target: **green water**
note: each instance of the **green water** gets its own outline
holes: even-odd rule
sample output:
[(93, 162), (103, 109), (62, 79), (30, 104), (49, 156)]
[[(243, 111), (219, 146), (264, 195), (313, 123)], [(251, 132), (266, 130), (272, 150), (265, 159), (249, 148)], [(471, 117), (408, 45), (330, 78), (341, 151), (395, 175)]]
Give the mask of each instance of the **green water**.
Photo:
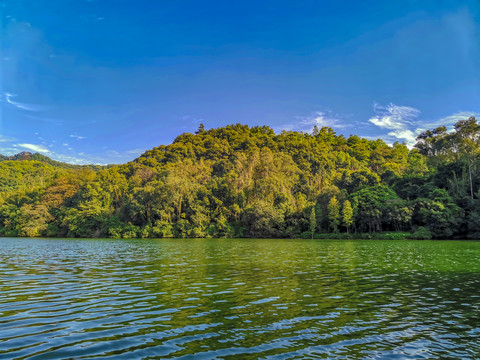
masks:
[(318, 359), (475, 359), (480, 357), (480, 242), (265, 240), (139, 240), (7, 239), (0, 239), (0, 359)]

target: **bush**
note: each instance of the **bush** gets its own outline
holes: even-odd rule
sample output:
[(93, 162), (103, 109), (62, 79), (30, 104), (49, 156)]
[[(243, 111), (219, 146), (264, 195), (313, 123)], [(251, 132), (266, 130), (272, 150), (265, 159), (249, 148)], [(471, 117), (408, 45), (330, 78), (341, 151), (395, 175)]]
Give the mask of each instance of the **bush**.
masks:
[(432, 239), (432, 235), (429, 229), (422, 226), (421, 226), (417, 228), (414, 233), (410, 235), (411, 240), (412, 239), (423, 240), (428, 240)]
[[(360, 238), (360, 234), (344, 233), (318, 233), (320, 234), (315, 234), (314, 237), (316, 239), (356, 239)], [(310, 231), (307, 233), (311, 235)]]
[(356, 239), (371, 240), (402, 240), (411, 238), (411, 234), (407, 232), (373, 232), (369, 233), (328, 233), (314, 234), (316, 239), (346, 239), (352, 240)]
[(379, 233), (378, 236), (373, 236), (374, 239), (391, 240), (402, 240), (410, 238), (411, 234), (407, 232), (390, 232), (386, 233)]
[(110, 238), (115, 238), (117, 239), (122, 237), (122, 229), (119, 225), (119, 227), (116, 227), (108, 229), (108, 234)]
[(142, 227), (138, 232), (139, 237), (142, 238), (149, 238), (151, 233), (153, 232), (152, 229), (153, 228), (149, 225), (145, 225), (147, 226)]

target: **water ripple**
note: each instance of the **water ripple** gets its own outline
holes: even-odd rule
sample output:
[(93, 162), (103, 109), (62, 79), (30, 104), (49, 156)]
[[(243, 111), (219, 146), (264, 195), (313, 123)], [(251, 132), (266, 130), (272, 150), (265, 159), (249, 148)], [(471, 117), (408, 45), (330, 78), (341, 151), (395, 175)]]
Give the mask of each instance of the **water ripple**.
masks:
[(313, 359), (324, 358), (347, 359), (480, 359), (480, 301), (480, 242), (351, 241), (233, 240), (74, 240), (0, 239), (0, 359)]

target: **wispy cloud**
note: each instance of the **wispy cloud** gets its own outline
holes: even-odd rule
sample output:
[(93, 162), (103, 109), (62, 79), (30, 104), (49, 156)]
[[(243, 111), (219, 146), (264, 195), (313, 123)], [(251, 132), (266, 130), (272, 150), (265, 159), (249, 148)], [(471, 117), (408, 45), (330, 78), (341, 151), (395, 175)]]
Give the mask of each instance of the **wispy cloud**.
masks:
[(136, 148), (138, 149), (133, 149), (121, 152), (114, 150), (107, 150), (106, 153), (110, 158), (115, 159), (129, 159), (133, 156), (137, 157), (141, 155), (141, 154), (145, 152), (145, 149), (144, 149)]
[(62, 154), (54, 153), (50, 153), (51, 157), (56, 160), (68, 163), (78, 165), (82, 165), (91, 164), (94, 162), (84, 158), (79, 158), (79, 157)]
[(473, 116), (480, 120), (480, 113), (476, 112), (460, 111), (453, 114), (442, 118), (438, 120), (424, 123), (423, 126), (419, 127), (419, 130), (423, 131), (429, 129), (435, 128), (439, 126), (445, 126), (449, 127), (453, 125), (459, 121), (459, 120), (463, 120), (467, 119), (471, 116)]
[(291, 123), (284, 125), (276, 127), (274, 130), (278, 132), (283, 131), (281, 130), (294, 131), (311, 132), (314, 126), (320, 127), (343, 128), (350, 126), (350, 125), (343, 123), (338, 114), (334, 115), (329, 112), (323, 112), (319, 111), (307, 116), (298, 116), (296, 122)]
[(40, 122), (44, 122), (56, 125), (58, 126), (63, 125), (63, 120), (60, 120), (60, 119), (43, 116), (32, 115), (30, 114), (25, 114), (24, 116), (27, 118), (40, 121)]
[(454, 124), (460, 120), (468, 118), (470, 116), (478, 116), (478, 113), (461, 111), (449, 116), (433, 121), (423, 121), (419, 119), (420, 110), (407, 106), (400, 106), (391, 103), (385, 106), (374, 104), (373, 110), (377, 114), (368, 121), (381, 129), (392, 130), (380, 137), (388, 142), (397, 141), (404, 141), (407, 146), (411, 147), (415, 144), (417, 136), (423, 131), (443, 125), (450, 126)]
[(24, 103), (22, 102), (14, 101), (13, 98), (16, 98), (18, 95), (7, 92), (4, 92), (0, 94), (0, 102), (6, 103), (18, 109), (30, 111), (32, 112), (43, 111), (47, 109), (47, 107), (42, 105)]
[(86, 14), (88, 15), (84, 15), (80, 16), (80, 19), (88, 23), (94, 22), (99, 22), (105, 19), (103, 18), (105, 17), (94, 14)]
[(412, 107), (404, 106), (398, 106), (392, 103), (391, 103), (386, 106), (382, 106), (376, 103), (374, 105), (374, 110), (377, 114), (377, 115), (369, 119), (369, 122), (379, 127), (387, 129), (396, 130), (403, 130), (409, 126), (413, 125), (417, 118), (420, 113), (419, 110)]
[(416, 141), (416, 137), (418, 136), (419, 132), (420, 131), (414, 131), (407, 129), (403, 129), (401, 130), (397, 130), (389, 132), (388, 135), (389, 136), (399, 140), (403, 140), (408, 146), (412, 146), (414, 145)]
[(27, 149), (29, 150), (43, 154), (50, 154), (51, 152), (49, 149), (42, 145), (33, 144), (25, 143), (21, 143), (13, 145), (14, 147)]
[(8, 155), (9, 156), (14, 154), (18, 152), (18, 149), (11, 147), (6, 147), (0, 146), (0, 154), (4, 155)]
[(147, 150), (140, 148), (136, 148), (138, 149), (134, 149), (125, 151), (126, 154), (133, 155), (140, 155), (146, 151)]
[(189, 122), (193, 124), (198, 124), (204, 122), (204, 119), (189, 115), (184, 115), (179, 117), (179, 120), (183, 122)]
[(77, 134), (73, 134), (69, 135), (69, 137), (74, 138), (78, 140), (81, 140), (86, 138), (87, 137), (76, 135)]
[(418, 134), (420, 132), (416, 127), (417, 120), (421, 110), (407, 106), (399, 106), (392, 103), (385, 106), (375, 103), (373, 108), (376, 115), (368, 120), (369, 122), (380, 128), (390, 130), (392, 130), (382, 137), (388, 142), (401, 140), (405, 142), (410, 147), (414, 145)]
[(0, 142), (12, 142), (18, 140), (12, 137), (8, 137), (1, 135), (0, 136)]

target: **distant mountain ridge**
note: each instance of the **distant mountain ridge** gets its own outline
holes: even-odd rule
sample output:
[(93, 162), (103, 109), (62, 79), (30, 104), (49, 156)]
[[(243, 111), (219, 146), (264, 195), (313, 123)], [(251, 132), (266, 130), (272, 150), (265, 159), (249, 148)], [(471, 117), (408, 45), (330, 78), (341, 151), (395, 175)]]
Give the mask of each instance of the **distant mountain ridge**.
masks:
[(23, 151), (16, 154), (9, 156), (0, 154), (0, 161), (38, 161), (56, 167), (72, 169), (79, 168), (83, 168), (87, 167), (92, 169), (97, 170), (108, 167), (109, 166), (95, 165), (79, 165), (71, 164), (55, 160), (52, 159), (42, 154), (38, 153), (32, 153), (27, 151)]

